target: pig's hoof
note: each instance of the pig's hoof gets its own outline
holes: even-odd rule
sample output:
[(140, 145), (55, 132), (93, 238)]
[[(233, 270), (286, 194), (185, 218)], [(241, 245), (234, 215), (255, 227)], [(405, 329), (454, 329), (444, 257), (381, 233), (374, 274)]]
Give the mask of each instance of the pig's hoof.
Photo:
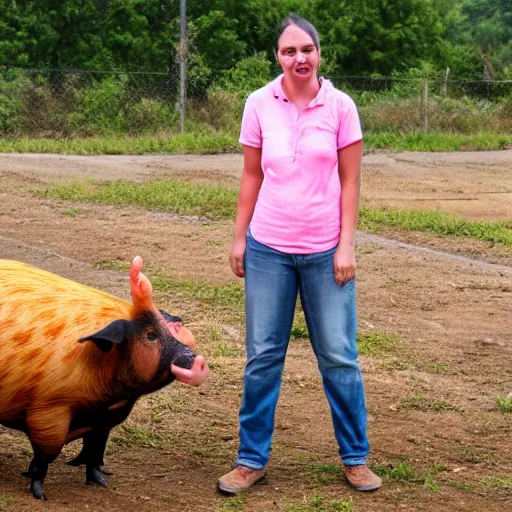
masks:
[(87, 466), (86, 473), (86, 484), (94, 483), (103, 487), (107, 487), (107, 483), (103, 472), (99, 465), (91, 468)]
[(41, 480), (34, 480), (31, 482), (30, 489), (31, 491), (33, 496), (37, 499), (47, 499), (44, 495), (43, 488), (43, 481)]
[(66, 463), (69, 465), (75, 467), (77, 467), (81, 465), (86, 463), (86, 458), (83, 454), (83, 452), (81, 452), (78, 456), (71, 460)]

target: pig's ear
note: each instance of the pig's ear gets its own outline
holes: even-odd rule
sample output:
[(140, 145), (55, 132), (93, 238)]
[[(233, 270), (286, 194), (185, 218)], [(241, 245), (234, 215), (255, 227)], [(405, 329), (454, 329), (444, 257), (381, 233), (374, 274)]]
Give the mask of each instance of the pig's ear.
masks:
[(93, 341), (103, 352), (107, 353), (111, 351), (114, 343), (121, 343), (126, 339), (130, 323), (128, 320), (116, 320), (101, 330), (91, 335), (79, 339), (80, 344), (87, 341)]
[(136, 256), (132, 262), (130, 270), (130, 278), (131, 292), (133, 304), (136, 308), (144, 310), (149, 310), (153, 308), (152, 289), (152, 285), (145, 275), (141, 272), (143, 265), (143, 261), (140, 256)]

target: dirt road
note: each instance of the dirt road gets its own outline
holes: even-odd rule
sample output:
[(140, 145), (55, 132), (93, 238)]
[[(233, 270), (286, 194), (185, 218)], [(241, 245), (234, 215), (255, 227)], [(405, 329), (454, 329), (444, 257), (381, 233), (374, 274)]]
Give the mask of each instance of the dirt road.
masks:
[[(28, 494), (26, 481), (20, 474), (30, 462), (30, 446), (22, 434), (0, 427), (0, 510), (39, 511), (117, 510), (122, 511), (283, 511), (336, 510), (335, 500), (348, 500), (354, 511), (504, 511), (512, 508), (512, 415), (502, 413), (495, 400), (512, 392), (512, 251), (486, 243), (391, 231), (376, 235), (358, 234), (358, 308), (361, 333), (390, 342), (361, 356), (366, 388), (372, 450), (369, 462), (384, 474), (385, 486), (375, 494), (356, 494), (345, 484), (339, 470), (329, 413), (308, 340), (292, 340), (283, 380), (272, 458), (267, 481), (237, 501), (220, 498), (215, 491), (216, 478), (232, 467), (237, 445), (237, 420), (244, 360), (242, 314), (221, 297), (239, 283), (226, 265), (232, 230), (231, 221), (208, 222), (130, 207), (116, 207), (39, 198), (29, 192), (51, 182), (82, 177), (144, 181), (156, 177), (170, 177), (196, 182), (213, 182), (236, 188), (241, 172), (241, 155), (197, 156), (85, 157), (54, 155), (0, 155), (0, 257), (25, 261), (129, 299), (128, 273), (97, 266), (96, 261), (128, 262), (138, 253), (154, 267), (165, 271), (175, 284), (171, 291), (160, 291), (159, 300), (166, 309), (183, 315), (213, 369), (209, 381), (199, 389), (176, 384), (140, 401), (126, 425), (113, 431), (105, 463), (111, 472), (108, 490), (83, 485), (84, 472), (66, 466), (64, 462), (79, 450), (76, 442), (51, 466), (46, 483), (47, 502), (38, 503)], [(473, 220), (512, 221), (512, 151), (481, 153), (433, 154), (411, 153), (370, 153), (363, 158), (363, 206), (438, 209)], [(76, 207), (77, 216), (63, 213)]]

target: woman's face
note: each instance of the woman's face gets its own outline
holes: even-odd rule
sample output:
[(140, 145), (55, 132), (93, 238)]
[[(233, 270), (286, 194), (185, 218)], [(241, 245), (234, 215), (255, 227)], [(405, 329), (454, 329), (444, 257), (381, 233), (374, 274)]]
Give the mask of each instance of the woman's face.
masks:
[(285, 78), (300, 82), (309, 80), (316, 77), (320, 61), (320, 55), (310, 35), (306, 32), (297, 26), (292, 24), (285, 29), (278, 40), (277, 59), (282, 68)]

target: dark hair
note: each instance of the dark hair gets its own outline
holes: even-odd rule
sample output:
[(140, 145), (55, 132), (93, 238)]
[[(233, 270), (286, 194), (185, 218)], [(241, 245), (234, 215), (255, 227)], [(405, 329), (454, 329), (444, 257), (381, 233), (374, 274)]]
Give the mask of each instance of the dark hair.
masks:
[(310, 22), (304, 18), (298, 16), (293, 13), (291, 13), (282, 21), (277, 30), (276, 36), (274, 44), (274, 49), (277, 54), (278, 48), (278, 42), (280, 37), (286, 28), (291, 25), (295, 25), (307, 33), (312, 39), (317, 51), (320, 51), (320, 45), (318, 33), (314, 26)]

